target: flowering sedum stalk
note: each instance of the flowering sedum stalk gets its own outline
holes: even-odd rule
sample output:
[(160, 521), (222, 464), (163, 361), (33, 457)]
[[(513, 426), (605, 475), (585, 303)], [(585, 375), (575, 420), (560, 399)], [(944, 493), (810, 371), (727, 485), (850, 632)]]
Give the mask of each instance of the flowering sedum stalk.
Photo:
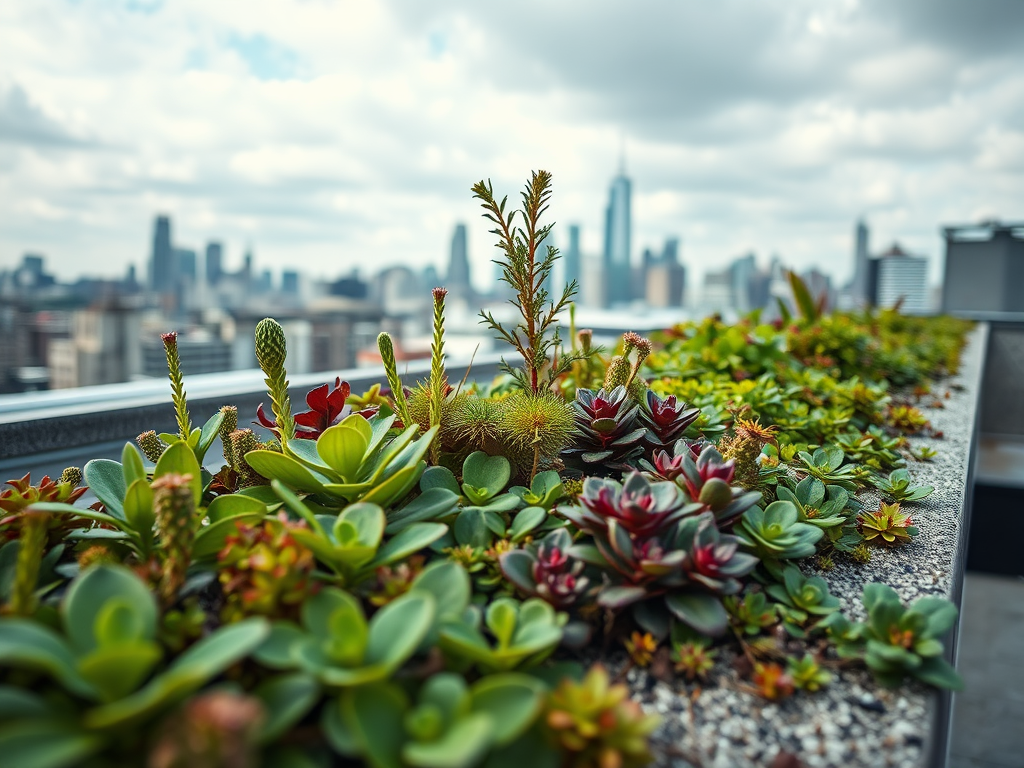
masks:
[(190, 483), (191, 475), (166, 474), (153, 481), (156, 524), (159, 533), (161, 570), (158, 592), (165, 606), (173, 603), (179, 590), (184, 583), (187, 569), (190, 563), (195, 523), (195, 506)]
[(177, 332), (170, 332), (161, 335), (164, 347), (172, 390), (172, 397), (175, 408), (179, 437), (187, 442), (191, 434), (192, 427), (188, 410), (183, 378), (177, 344)]
[(403, 386), (398, 374), (393, 342), (391, 337), (387, 332), (383, 332), (378, 335), (377, 341), (383, 364), (397, 414), (406, 427), (416, 423), (412, 418), (409, 409)]
[(266, 382), (271, 400), (282, 446), (295, 437), (295, 424), (291, 412), (285, 363), (287, 352), (285, 335), (282, 326), (272, 318), (265, 318), (258, 323), (255, 330), (255, 349), (257, 360), (266, 377)]

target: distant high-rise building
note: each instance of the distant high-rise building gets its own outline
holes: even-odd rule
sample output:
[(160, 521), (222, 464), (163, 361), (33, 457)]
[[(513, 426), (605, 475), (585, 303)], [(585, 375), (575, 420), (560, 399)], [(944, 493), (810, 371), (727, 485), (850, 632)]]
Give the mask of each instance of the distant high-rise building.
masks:
[(888, 250), (870, 262), (869, 275), (869, 298), (871, 303), (878, 307), (891, 308), (899, 304), (904, 313), (924, 313), (930, 311), (927, 286), (927, 259), (907, 254), (898, 244), (894, 243)]
[(732, 288), (733, 307), (740, 315), (748, 313), (754, 309), (763, 306), (762, 296), (758, 295), (759, 281), (759, 275), (754, 254), (750, 253), (733, 261), (729, 269)]
[(468, 298), (472, 292), (470, 269), (467, 244), (467, 232), (465, 224), (457, 224), (453, 233), (447, 277), (446, 286), (451, 293)]
[(976, 225), (944, 227), (943, 232), (946, 243), (946, 254), (942, 292), (942, 312), (1024, 312), (1024, 222), (1006, 224), (995, 221), (987, 221)]
[(851, 297), (854, 303), (859, 306), (868, 303), (870, 290), (869, 281), (869, 230), (864, 220), (859, 220), (855, 227), (854, 250), (854, 273), (851, 286)]
[(174, 249), (179, 281), (186, 278), (194, 284), (197, 276), (197, 255), (195, 250), (183, 248)]
[(580, 225), (570, 225), (568, 228), (568, 245), (561, 259), (563, 268), (564, 282), (568, 284), (574, 280), (579, 283), (581, 279)]
[(655, 307), (680, 307), (683, 303), (685, 288), (685, 268), (679, 261), (679, 240), (675, 238), (668, 238), (661, 253), (657, 255), (652, 249), (645, 249), (640, 270), (638, 293), (645, 298), (648, 304)]
[(299, 294), (299, 273), (294, 270), (284, 270), (282, 273), (282, 292), (288, 294)]
[(633, 299), (631, 287), (632, 283), (631, 254), (631, 181), (625, 176), (624, 167), (613, 180), (610, 189), (609, 201), (605, 216), (605, 234), (603, 262), (606, 285), (606, 299), (608, 304), (627, 303)]
[(223, 274), (223, 251), (222, 244), (218, 242), (209, 242), (206, 247), (205, 254), (205, 273), (208, 286), (216, 286), (220, 281)]
[(176, 291), (178, 274), (171, 234), (171, 222), (169, 217), (161, 215), (156, 218), (155, 222), (153, 242), (150, 265), (150, 285), (153, 291), (160, 293), (172, 293)]

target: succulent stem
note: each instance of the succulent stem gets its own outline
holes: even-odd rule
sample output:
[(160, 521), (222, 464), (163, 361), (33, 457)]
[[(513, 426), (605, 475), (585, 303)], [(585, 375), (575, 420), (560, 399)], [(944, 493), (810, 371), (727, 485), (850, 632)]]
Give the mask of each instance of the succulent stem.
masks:
[(15, 616), (31, 616), (37, 607), (37, 599), (35, 593), (41, 561), (43, 556), (47, 535), (47, 521), (50, 514), (26, 510), (20, 517), (21, 527), (15, 573), (15, 580), (11, 598), (10, 611)]
[(392, 399), (395, 405), (398, 415), (405, 427), (417, 423), (412, 419), (409, 409), (403, 386), (398, 374), (392, 338), (387, 332), (381, 332), (378, 337), (377, 341), (387, 379), (392, 392)]
[(170, 332), (161, 335), (165, 350), (166, 358), (172, 390), (172, 397), (175, 409), (179, 433), (179, 437), (184, 441), (188, 441), (192, 428), (188, 410), (183, 378), (177, 344), (177, 332)]
[(237, 407), (233, 406), (224, 406), (220, 409), (224, 416), (219, 432), (224, 458), (227, 466), (234, 468), (236, 464), (236, 460), (234, 455), (233, 446), (230, 436), (237, 429), (238, 421), (238, 414)]
[(295, 434), (295, 423), (291, 413), (285, 362), (287, 351), (284, 331), (280, 324), (272, 318), (265, 318), (258, 323), (255, 330), (255, 350), (258, 362), (266, 376), (266, 382), (281, 439), (282, 446), (286, 445), (288, 440), (293, 439)]
[[(444, 306), (447, 289), (438, 286), (432, 290), (433, 302), (433, 335), (431, 349), (431, 367), (428, 387), (429, 395), (429, 405), (430, 427), (439, 426), (441, 422), (442, 407), (447, 383), (444, 362)], [(434, 441), (431, 447), (431, 458), (433, 463), (437, 463), (440, 446), (439, 441)]]
[(158, 590), (162, 603), (166, 606), (172, 604), (184, 582), (190, 561), (195, 530), (195, 508), (190, 475), (168, 474), (156, 479), (153, 483), (156, 520), (160, 544), (161, 575)]

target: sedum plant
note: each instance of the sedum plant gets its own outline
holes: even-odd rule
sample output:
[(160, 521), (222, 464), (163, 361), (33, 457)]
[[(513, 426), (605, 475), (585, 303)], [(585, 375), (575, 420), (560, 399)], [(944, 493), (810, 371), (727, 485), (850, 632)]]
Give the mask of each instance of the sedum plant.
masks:
[(796, 506), (789, 501), (776, 501), (764, 508), (753, 507), (745, 512), (735, 527), (735, 532), (746, 547), (764, 561), (793, 560), (808, 557), (815, 553), (815, 544), (824, 536), (821, 528), (800, 521)]
[(431, 627), (435, 617), (435, 602), (433, 596), (425, 592), (410, 592), (385, 605), (368, 622), (359, 600), (342, 590), (328, 586), (306, 601), (301, 607), (301, 625), (288, 621), (273, 621), (268, 637), (253, 653), (255, 660), (273, 670), (300, 670), (317, 678), (323, 684), (335, 689), (385, 680), (413, 655)]
[(499, 559), (501, 570), (506, 579), (523, 595), (543, 599), (557, 610), (565, 610), (583, 599), (591, 587), (590, 579), (583, 574), (584, 562), (573, 559), (569, 554), (572, 544), (572, 536), (565, 528), (558, 528), (539, 541), (531, 543), (520, 549), (515, 549), (501, 555)]
[(783, 570), (781, 583), (769, 584), (766, 589), (768, 595), (777, 601), (777, 607), (784, 627), (791, 636), (801, 638), (806, 637), (809, 632), (813, 631), (817, 622), (838, 610), (840, 606), (839, 599), (831, 594), (824, 579), (816, 576), (808, 577), (803, 574), (794, 566), (788, 566)]
[(888, 504), (882, 502), (878, 511), (862, 513), (857, 519), (861, 533), (865, 541), (892, 546), (910, 542), (918, 533), (918, 529), (913, 525), (909, 514), (901, 512), (899, 503)]
[(639, 405), (631, 399), (625, 386), (620, 385), (607, 392), (603, 389), (596, 392), (581, 388), (576, 390), (576, 398), (572, 404), (576, 426), (575, 444), (564, 452), (566, 463), (587, 471), (596, 472), (624, 465), (628, 461), (643, 455), (642, 441), (647, 429), (639, 423)]
[(900, 468), (892, 471), (887, 478), (876, 479), (874, 483), (880, 492), (897, 502), (913, 502), (924, 498), (932, 493), (934, 489), (930, 486), (913, 486), (909, 471), (904, 468)]

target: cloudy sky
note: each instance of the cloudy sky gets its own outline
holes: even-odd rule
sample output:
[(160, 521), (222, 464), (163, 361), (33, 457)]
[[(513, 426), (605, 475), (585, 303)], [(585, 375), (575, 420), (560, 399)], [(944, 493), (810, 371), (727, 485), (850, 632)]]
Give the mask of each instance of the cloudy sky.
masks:
[(444, 263), (454, 223), (467, 221), (478, 283), (489, 277), (490, 237), (468, 190), (474, 180), (490, 176), (496, 189), (515, 193), (534, 167), (554, 173), (554, 219), (583, 226), (585, 250), (600, 252), (603, 209), (623, 144), (634, 189), (634, 250), (681, 236), (685, 262), (698, 273), (752, 250), (764, 261), (773, 252), (800, 268), (816, 264), (844, 280), (851, 273), (852, 225), (863, 214), (878, 250), (895, 240), (931, 258), (936, 281), (942, 264), (938, 226), (987, 218), (1024, 219), (1024, 3), (1019, 0), (754, 0), (681, 3), (675, 0), (520, 2), (161, 0), (2, 0), (0, 15), (0, 269), (16, 264), (24, 251), (42, 252), (64, 275), (121, 273), (131, 261), (144, 270), (155, 213), (170, 213), (178, 245), (200, 247), (209, 239), (224, 240), (230, 268), (251, 243), (259, 267), (298, 267), (323, 276), (395, 262)]

